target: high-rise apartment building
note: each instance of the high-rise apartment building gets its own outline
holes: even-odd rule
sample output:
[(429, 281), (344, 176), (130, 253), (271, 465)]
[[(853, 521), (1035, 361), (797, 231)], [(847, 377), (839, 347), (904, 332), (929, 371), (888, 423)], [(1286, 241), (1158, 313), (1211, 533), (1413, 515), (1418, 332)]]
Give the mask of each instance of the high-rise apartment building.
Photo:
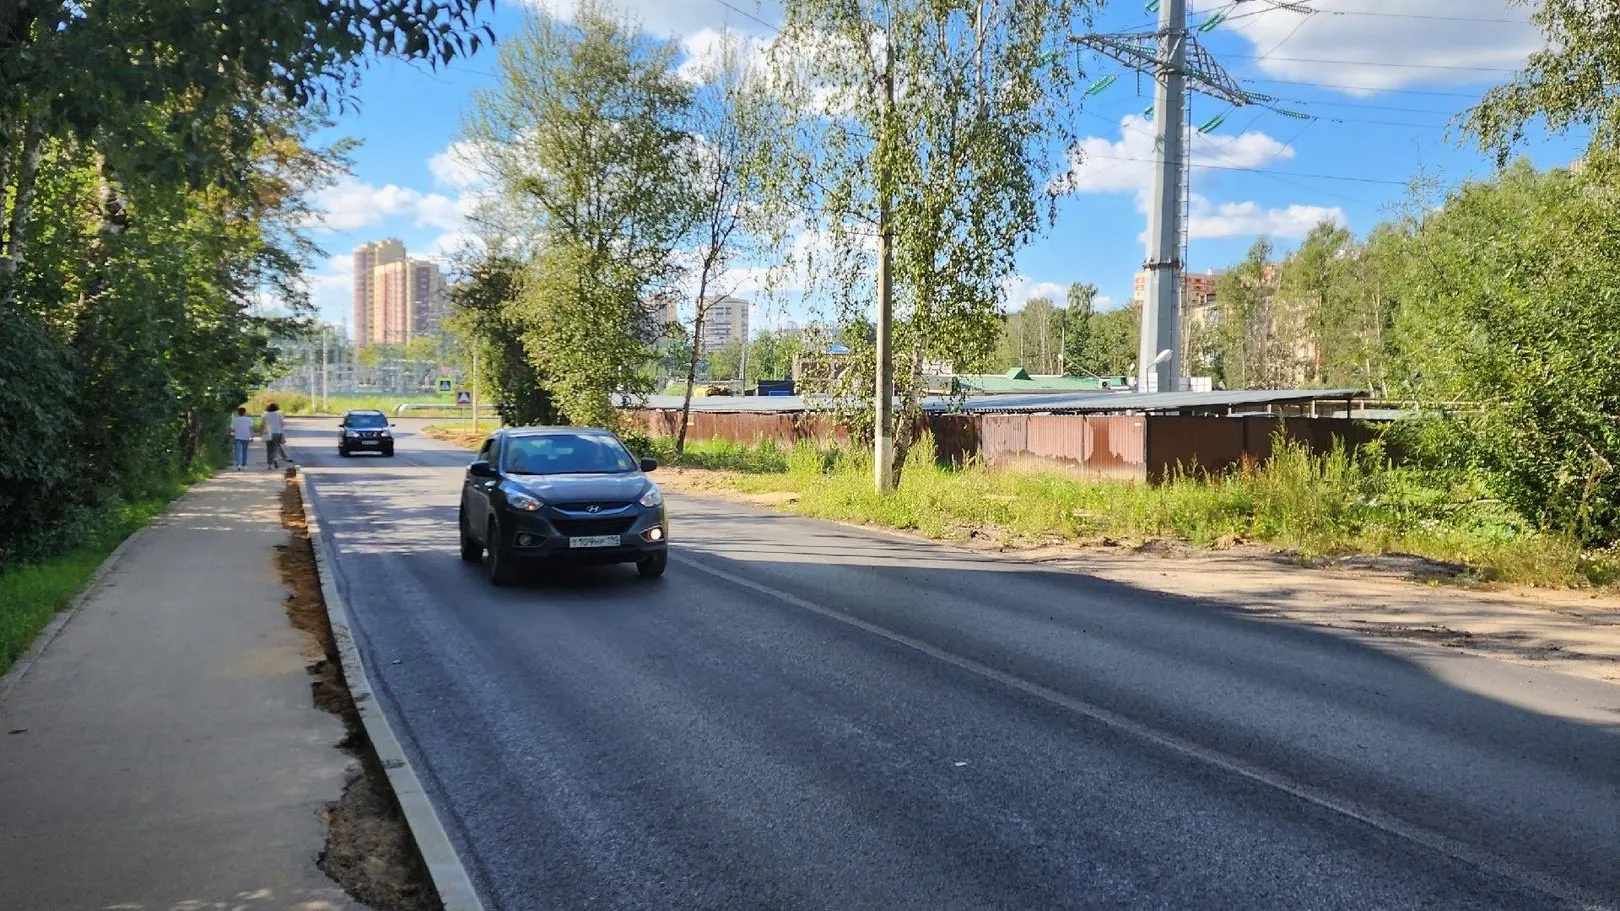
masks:
[[(1211, 271), (1204, 273), (1183, 273), (1182, 306), (1184, 315), (1199, 320), (1201, 315), (1210, 313), (1217, 300), (1217, 285), (1224, 272)], [(1135, 276), (1132, 305), (1138, 307), (1142, 306), (1147, 296), (1149, 274), (1145, 271), (1138, 271)]]
[(390, 238), (381, 241), (362, 244), (353, 250), (353, 308), (354, 342), (362, 346), (372, 341), (372, 318), (375, 296), (374, 277), (377, 267), (405, 260), (405, 245), (397, 239)]
[(354, 254), (355, 341), (358, 345), (377, 344), (403, 345), (415, 337), (436, 330), (449, 308), (447, 280), (437, 263), (408, 257), (401, 241), (390, 239), (357, 247)]
[(748, 301), (729, 296), (707, 299), (700, 341), (702, 352), (706, 354), (724, 347), (734, 341), (747, 342), (749, 335), (749, 311), (751, 306)]
[(437, 263), (424, 260), (409, 260), (410, 271), (407, 307), (410, 316), (407, 332), (408, 337), (437, 331), (449, 308), (448, 284), (445, 275)]

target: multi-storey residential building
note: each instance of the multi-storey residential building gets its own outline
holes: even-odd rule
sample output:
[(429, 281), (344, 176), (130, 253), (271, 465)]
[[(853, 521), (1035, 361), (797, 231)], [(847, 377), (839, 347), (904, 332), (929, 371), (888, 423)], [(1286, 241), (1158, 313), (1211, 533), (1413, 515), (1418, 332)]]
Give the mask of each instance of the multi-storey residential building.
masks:
[(357, 345), (378, 344), (402, 345), (417, 336), (436, 330), (449, 307), (447, 280), (438, 264), (425, 260), (408, 257), (403, 244), (395, 238), (359, 246), (354, 253), (354, 276), (355, 340)]
[(363, 346), (372, 341), (372, 316), (376, 294), (374, 279), (376, 269), (380, 266), (405, 260), (405, 247), (401, 241), (390, 238), (381, 241), (363, 244), (354, 249), (352, 262), (353, 302), (353, 338), (357, 345)]
[(710, 353), (736, 341), (746, 343), (749, 337), (749, 318), (750, 302), (736, 297), (708, 298), (705, 308), (704, 323), (699, 341), (703, 352)]
[[(1218, 320), (1217, 297), (1217, 285), (1224, 272), (1210, 271), (1203, 273), (1183, 272), (1182, 305), (1184, 316), (1199, 322)], [(1149, 273), (1145, 271), (1138, 271), (1135, 276), (1132, 301), (1133, 306), (1139, 307), (1144, 304), (1147, 296)]]
[(412, 337), (425, 333), (436, 332), (449, 309), (449, 295), (447, 278), (438, 264), (429, 260), (408, 260), (410, 266), (407, 308), (410, 315), (407, 336)]

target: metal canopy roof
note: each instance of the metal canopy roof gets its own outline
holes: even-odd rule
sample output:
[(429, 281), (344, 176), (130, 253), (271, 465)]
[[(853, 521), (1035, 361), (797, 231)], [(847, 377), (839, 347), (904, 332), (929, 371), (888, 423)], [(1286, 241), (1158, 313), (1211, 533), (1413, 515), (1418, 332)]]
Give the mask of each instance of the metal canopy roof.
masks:
[[(1365, 396), (1363, 391), (1347, 389), (1312, 389), (1308, 390), (1242, 390), (1199, 392), (1147, 393), (1097, 391), (1065, 394), (1045, 394), (973, 396), (961, 401), (943, 397), (929, 397), (924, 400), (925, 411), (942, 412), (957, 408), (968, 413), (1087, 413), (1238, 409), (1257, 406), (1307, 403), (1313, 401), (1341, 401)], [(691, 410), (714, 413), (789, 413), (824, 409), (832, 403), (827, 398), (813, 399), (800, 396), (693, 396)], [(680, 396), (649, 396), (643, 407), (662, 410), (679, 410), (683, 404)], [(622, 398), (621, 406), (634, 404)]]

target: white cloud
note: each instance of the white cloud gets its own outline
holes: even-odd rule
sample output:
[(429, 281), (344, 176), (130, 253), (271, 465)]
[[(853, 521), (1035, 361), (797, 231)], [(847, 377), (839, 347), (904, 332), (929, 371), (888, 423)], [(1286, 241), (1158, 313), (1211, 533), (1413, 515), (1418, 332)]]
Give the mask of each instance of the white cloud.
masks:
[[(1154, 175), (1154, 137), (1151, 123), (1138, 115), (1128, 115), (1120, 121), (1121, 138), (1116, 141), (1101, 137), (1087, 137), (1077, 144), (1077, 155), (1071, 157), (1071, 168), (1063, 183), (1076, 192), (1100, 193), (1121, 192), (1149, 193)], [(1207, 166), (1259, 168), (1295, 157), (1295, 149), (1257, 130), (1237, 135), (1194, 134), (1190, 159), (1196, 179), (1198, 169)]]
[(1341, 208), (1294, 204), (1281, 208), (1266, 208), (1255, 202), (1214, 203), (1196, 194), (1189, 203), (1189, 236), (1202, 239), (1214, 239), (1265, 235), (1278, 238), (1301, 238), (1324, 220), (1344, 225), (1347, 221)]
[[(1543, 42), (1536, 28), (1528, 23), (1530, 9), (1479, 0), (1312, 0), (1310, 6), (1318, 11), (1308, 17), (1282, 8), (1234, 15), (1221, 27), (1240, 33), (1263, 59), (1254, 62), (1266, 75), (1280, 79), (1350, 86), (1351, 93), (1362, 94), (1422, 84), (1469, 84), (1505, 82), (1508, 70), (1518, 69)], [(1202, 21), (1215, 9), (1232, 7), (1229, 0), (1194, 0), (1195, 21)]]
[[(1069, 190), (1082, 193), (1134, 193), (1138, 211), (1145, 213), (1150, 205), (1154, 173), (1152, 128), (1146, 120), (1133, 114), (1122, 119), (1120, 140), (1089, 136), (1078, 144), (1069, 171), (1058, 182)], [(1271, 210), (1255, 202), (1215, 202), (1195, 191), (1189, 197), (1189, 238), (1208, 239), (1264, 234), (1281, 238), (1301, 237), (1323, 219), (1344, 223), (1343, 210), (1298, 204)], [(1259, 169), (1296, 157), (1294, 148), (1256, 130), (1236, 135), (1194, 134), (1191, 154), (1192, 173), (1195, 186), (1208, 167)]]
[(732, 55), (747, 69), (756, 72), (764, 72), (772, 40), (728, 27), (715, 28), (705, 27), (683, 38), (680, 43), (685, 57), (678, 69), (678, 75), (685, 80), (695, 84), (703, 81)]
[(309, 270), (304, 284), (321, 319), (335, 323), (343, 323), (352, 319), (353, 288), (352, 279), (352, 254), (332, 255), (316, 269)]
[(458, 230), (444, 233), (436, 237), (421, 254), (426, 258), (448, 263), (466, 249), (481, 243), (477, 235), (465, 230)]
[(470, 141), (461, 140), (453, 142), (444, 150), (430, 157), (428, 166), (437, 185), (457, 192), (466, 192), (485, 185), (486, 180), (480, 168), (476, 145)]
[[(623, 0), (618, 7), (639, 21), (649, 33), (660, 36), (687, 36), (706, 28), (725, 26), (751, 28), (758, 23), (711, 0)], [(579, 8), (578, 0), (520, 0), (521, 4), (567, 21), (571, 21)], [(780, 12), (775, 4), (737, 3), (738, 7), (766, 22), (780, 21)]]
[(455, 199), (436, 193), (427, 193), (393, 184), (378, 186), (347, 178), (315, 195), (316, 212), (309, 220), (315, 229), (333, 232), (346, 232), (374, 226), (390, 220), (407, 219), (416, 227), (433, 227), (452, 231), (460, 226), (466, 214), (464, 199)]
[(1045, 298), (1060, 306), (1065, 306), (1067, 286), (1047, 281), (1037, 282), (1025, 275), (1016, 275), (1003, 280), (1002, 285), (1006, 297), (1004, 310), (1011, 312), (1023, 309), (1031, 299)]

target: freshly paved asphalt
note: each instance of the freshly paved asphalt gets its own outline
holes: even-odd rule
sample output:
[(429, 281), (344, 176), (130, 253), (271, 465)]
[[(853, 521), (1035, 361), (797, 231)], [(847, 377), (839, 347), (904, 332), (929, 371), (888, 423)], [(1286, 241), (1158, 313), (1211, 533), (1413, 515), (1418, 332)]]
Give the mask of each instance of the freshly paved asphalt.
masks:
[(455, 505), (466, 454), (418, 435), (402, 420), (396, 459), (337, 458), (334, 421), (294, 423), (289, 437), (339, 552), (339, 579), (382, 700), (490, 909), (1252, 909), (1620, 907), (1620, 688), (1439, 650), (1375, 642), (882, 535), (720, 503), (672, 497), (674, 556), (665, 579), (644, 583), (629, 567), (580, 571), (498, 591), (456, 556)]

